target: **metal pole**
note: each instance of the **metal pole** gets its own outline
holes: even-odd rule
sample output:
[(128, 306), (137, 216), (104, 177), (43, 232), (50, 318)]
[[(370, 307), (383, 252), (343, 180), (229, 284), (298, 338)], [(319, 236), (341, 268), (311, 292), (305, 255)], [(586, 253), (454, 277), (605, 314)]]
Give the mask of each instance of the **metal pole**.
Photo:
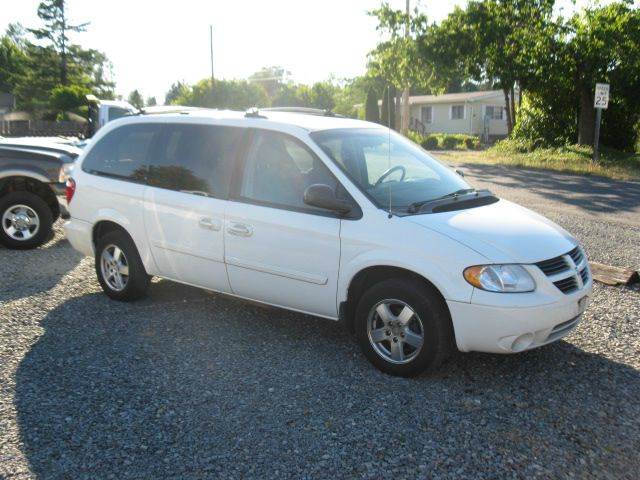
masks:
[(214, 79), (214, 75), (213, 54), (213, 36), (212, 25), (210, 25), (210, 52), (211, 72), (211, 83), (213, 87)]
[[(409, 102), (410, 90), (408, 86), (405, 86), (402, 95), (402, 99), (401, 122), (400, 131), (406, 135), (408, 131), (409, 127), (410, 117), (410, 109)], [(409, 38), (410, 22), (410, 0), (406, 0), (406, 9), (405, 32), (405, 38)]]
[(595, 128), (594, 137), (594, 144), (593, 161), (597, 164), (599, 157), (599, 140), (602, 109), (597, 107), (596, 112)]

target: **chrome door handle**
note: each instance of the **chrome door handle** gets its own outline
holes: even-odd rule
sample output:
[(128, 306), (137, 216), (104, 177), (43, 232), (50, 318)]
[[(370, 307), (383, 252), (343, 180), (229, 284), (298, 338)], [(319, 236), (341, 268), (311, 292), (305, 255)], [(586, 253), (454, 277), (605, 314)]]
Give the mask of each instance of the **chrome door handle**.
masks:
[(251, 236), (253, 233), (253, 229), (248, 225), (240, 223), (233, 223), (227, 228), (227, 232), (232, 235), (247, 237)]
[(219, 231), (221, 227), (220, 222), (216, 220), (214, 220), (210, 218), (204, 217), (205, 218), (200, 218), (199, 222), (199, 226), (204, 229), (215, 231)]

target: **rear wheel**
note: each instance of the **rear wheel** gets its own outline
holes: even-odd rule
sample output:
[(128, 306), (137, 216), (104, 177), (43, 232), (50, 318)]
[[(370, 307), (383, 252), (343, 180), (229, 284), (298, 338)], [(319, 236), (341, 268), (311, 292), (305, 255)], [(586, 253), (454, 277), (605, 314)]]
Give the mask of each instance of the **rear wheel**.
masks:
[(36, 194), (26, 191), (16, 191), (4, 196), (0, 200), (0, 243), (8, 248), (17, 249), (28, 249), (38, 247), (49, 239), (52, 233), (53, 215), (51, 210), (45, 201)]
[(107, 233), (99, 238), (96, 244), (95, 269), (100, 284), (103, 290), (110, 298), (120, 301), (132, 301), (144, 297), (147, 291), (150, 279), (145, 270), (135, 245), (131, 239), (125, 232), (117, 230)]
[(453, 340), (453, 336), (450, 317), (447, 308), (440, 296), (432, 289), (412, 279), (395, 278), (383, 281), (370, 287), (362, 296), (357, 306), (355, 322), (357, 338), (363, 353), (379, 370), (392, 375), (407, 377), (416, 375), (424, 371), (436, 369), (450, 352)]

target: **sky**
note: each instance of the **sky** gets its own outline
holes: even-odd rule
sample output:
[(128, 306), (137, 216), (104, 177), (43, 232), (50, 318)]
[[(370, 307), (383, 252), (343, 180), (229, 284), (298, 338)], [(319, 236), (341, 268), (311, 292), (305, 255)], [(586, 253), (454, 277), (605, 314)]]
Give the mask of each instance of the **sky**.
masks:
[[(226, 79), (245, 78), (265, 66), (279, 65), (291, 72), (291, 80), (302, 83), (311, 83), (331, 78), (349, 78), (365, 73), (366, 56), (379, 40), (375, 19), (365, 13), (380, 6), (380, 0), (182, 0), (178, 1), (150, 0), (67, 0), (67, 11), (73, 23), (90, 22), (86, 32), (72, 36), (73, 42), (103, 51), (112, 63), (117, 93), (125, 97), (134, 89), (140, 90), (145, 97), (155, 96), (160, 104), (172, 83), (178, 80), (193, 83), (210, 75), (209, 25), (213, 26), (214, 77)], [(10, 22), (19, 22), (27, 28), (41, 25), (36, 13), (39, 0), (1, 0), (0, 33)], [(419, 5), (432, 21), (440, 21), (457, 5), (463, 6), (467, 0), (420, 0)], [(559, 5), (567, 11), (575, 8), (570, 0), (559, 0)], [(393, 8), (404, 8), (405, 0), (389, 0)], [(585, 4), (590, 0), (577, 0), (577, 6)], [(412, 7), (419, 1), (411, 0)]]

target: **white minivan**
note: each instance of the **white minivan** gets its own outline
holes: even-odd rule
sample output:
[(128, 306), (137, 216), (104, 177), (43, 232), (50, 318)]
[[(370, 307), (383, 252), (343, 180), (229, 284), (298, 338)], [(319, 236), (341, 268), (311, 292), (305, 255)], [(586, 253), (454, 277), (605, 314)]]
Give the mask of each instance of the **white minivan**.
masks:
[(402, 136), (373, 123), (321, 115), (268, 111), (247, 113), (209, 110), (126, 117), (110, 123), (98, 132), (81, 155), (67, 188), (71, 219), (64, 224), (67, 237), (76, 250), (94, 257), (97, 277), (106, 294), (116, 300), (135, 300), (145, 295), (151, 275), (345, 323), (356, 336), (365, 355), (379, 370), (406, 377), (437, 366), (451, 350), (514, 353), (544, 345), (564, 337), (577, 325), (592, 292), (592, 281), (585, 253), (573, 237), (557, 225), (530, 210), (471, 187), (463, 177)]

